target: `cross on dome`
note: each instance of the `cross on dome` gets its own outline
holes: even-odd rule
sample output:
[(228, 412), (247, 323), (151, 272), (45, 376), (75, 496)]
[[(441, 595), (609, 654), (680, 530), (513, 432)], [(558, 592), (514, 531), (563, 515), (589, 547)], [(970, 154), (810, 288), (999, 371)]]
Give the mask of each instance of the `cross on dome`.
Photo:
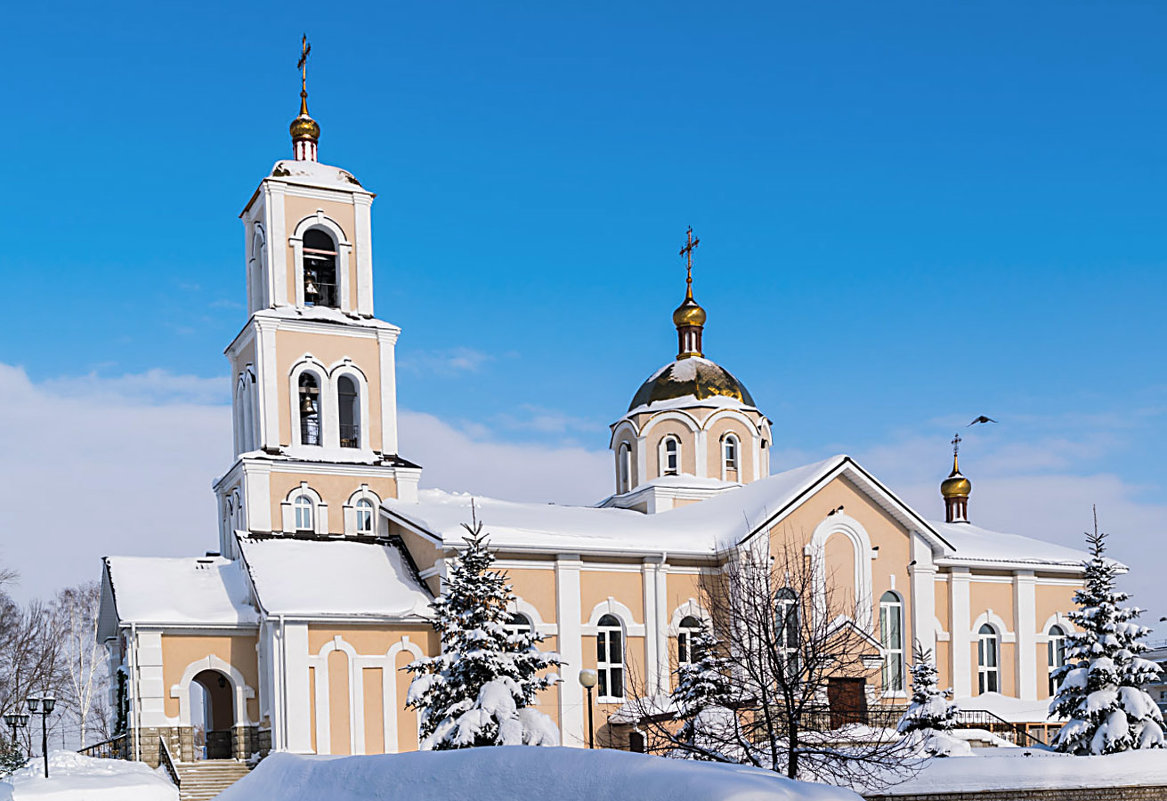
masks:
[(300, 113), (290, 125), (290, 132), (293, 142), (294, 158), (298, 161), (317, 161), (317, 144), (320, 134), (320, 125), (309, 115), (307, 103), (306, 76), (306, 66), (311, 47), (305, 33), (302, 38), (301, 54), (297, 64), (297, 69), (301, 71), (302, 83)]

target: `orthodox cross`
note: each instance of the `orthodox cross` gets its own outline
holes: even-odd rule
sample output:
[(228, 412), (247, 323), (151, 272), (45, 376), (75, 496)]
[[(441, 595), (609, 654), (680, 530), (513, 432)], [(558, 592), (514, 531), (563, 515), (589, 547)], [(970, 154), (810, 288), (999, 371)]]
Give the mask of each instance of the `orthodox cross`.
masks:
[(962, 440), (958, 432), (950, 443), (953, 445), (954, 458), (958, 453), (959, 445)]
[(298, 62), (297, 67), (302, 73), (302, 92), (306, 94), (306, 66), (308, 57), (312, 46), (307, 42), (306, 33), (302, 38), (302, 48), (301, 55)]
[(687, 229), (687, 244), (680, 250), (679, 255), (685, 256), (687, 260), (687, 290), (691, 296), (691, 289), (692, 279), (691, 275), (692, 267), (692, 252), (699, 244), (699, 239), (694, 238), (691, 226)]

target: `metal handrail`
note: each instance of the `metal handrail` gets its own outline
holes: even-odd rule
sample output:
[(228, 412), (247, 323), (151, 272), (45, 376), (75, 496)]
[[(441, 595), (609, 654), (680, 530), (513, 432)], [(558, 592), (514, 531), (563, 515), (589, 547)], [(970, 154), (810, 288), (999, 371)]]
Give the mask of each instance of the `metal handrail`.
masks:
[(165, 739), (160, 736), (159, 739), (160, 749), (159, 749), (161, 765), (165, 767), (172, 781), (176, 787), (180, 787), (181, 780), (175, 767), (169, 747)]
[(1030, 734), (1024, 725), (1009, 721), (990, 711), (979, 709), (960, 709), (957, 714), (958, 728), (984, 728), (989, 731), (1002, 730), (1013, 735), (1015, 745), (1026, 747), (1030, 745), (1038, 747), (1045, 747), (1044, 743)]
[(130, 736), (127, 732), (107, 740), (79, 749), (77, 753), (94, 758), (102, 758), (125, 759), (125, 744)]

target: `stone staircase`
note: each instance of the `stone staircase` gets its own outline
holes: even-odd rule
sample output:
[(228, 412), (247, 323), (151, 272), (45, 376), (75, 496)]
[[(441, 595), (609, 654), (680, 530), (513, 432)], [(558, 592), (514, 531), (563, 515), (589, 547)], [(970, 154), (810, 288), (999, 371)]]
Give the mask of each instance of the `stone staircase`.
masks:
[(249, 768), (246, 763), (234, 760), (208, 760), (194, 762), (176, 763), (175, 768), (180, 780), (180, 801), (209, 801), (217, 796), (228, 787), (249, 773)]

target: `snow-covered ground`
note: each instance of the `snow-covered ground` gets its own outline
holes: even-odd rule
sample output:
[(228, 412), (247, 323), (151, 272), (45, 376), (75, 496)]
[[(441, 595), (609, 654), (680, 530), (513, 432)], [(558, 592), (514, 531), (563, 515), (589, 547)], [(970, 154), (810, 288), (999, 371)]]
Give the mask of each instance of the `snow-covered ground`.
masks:
[(551, 797), (559, 801), (596, 801), (600, 799), (629, 798), (647, 801), (860, 801), (860, 797), (850, 790), (792, 781), (771, 772), (752, 768), (669, 759), (617, 751), (552, 747), (500, 746), (441, 752), (419, 752), (380, 756), (318, 757), (272, 754), (250, 774), (220, 795), (218, 801), (320, 801), (501, 801), (529, 801)]
[(89, 758), (70, 751), (51, 751), (49, 763), (50, 779), (43, 777), (43, 761), (38, 758), (0, 783), (0, 801), (156, 801), (178, 801), (179, 791), (170, 781), (143, 764), (118, 760)]
[(1167, 786), (1167, 751), (1158, 749), (1134, 751), (1104, 756), (1072, 756), (1044, 750), (1020, 748), (983, 748), (972, 750), (970, 755), (931, 759), (915, 777), (903, 783), (878, 792), (890, 795), (907, 795), (976, 790), (1011, 790), (1125, 786), (1130, 785)]

